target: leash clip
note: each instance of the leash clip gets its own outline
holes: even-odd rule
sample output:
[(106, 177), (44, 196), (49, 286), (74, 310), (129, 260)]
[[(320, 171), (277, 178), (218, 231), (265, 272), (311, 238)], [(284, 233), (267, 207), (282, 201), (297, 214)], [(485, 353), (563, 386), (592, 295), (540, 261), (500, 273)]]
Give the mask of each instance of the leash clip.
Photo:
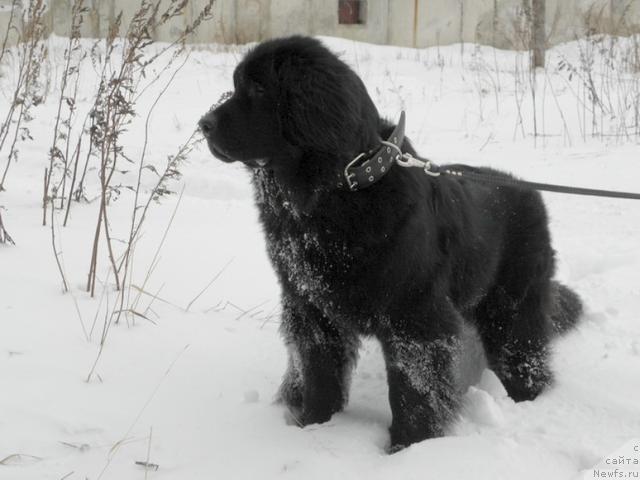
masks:
[(396, 161), (400, 166), (408, 168), (414, 167), (417, 168), (421, 168), (424, 172), (426, 174), (433, 177), (438, 177), (441, 173), (438, 167), (434, 164), (433, 164), (428, 160), (423, 160), (416, 158), (409, 153), (402, 153), (401, 157), (396, 159)]

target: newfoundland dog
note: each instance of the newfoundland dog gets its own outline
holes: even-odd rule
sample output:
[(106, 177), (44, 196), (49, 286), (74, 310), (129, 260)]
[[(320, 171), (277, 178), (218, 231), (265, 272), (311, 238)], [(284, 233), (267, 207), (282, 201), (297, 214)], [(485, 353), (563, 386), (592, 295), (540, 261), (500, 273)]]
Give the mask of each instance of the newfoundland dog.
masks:
[(205, 115), (199, 125), (213, 154), (224, 162), (243, 162), (251, 173), (269, 257), (279, 277), (282, 293), (281, 331), (290, 356), (279, 394), (301, 426), (327, 421), (347, 403), (350, 375), (356, 364), (361, 336), (378, 338), (385, 358), (392, 415), (390, 452), (418, 441), (443, 435), (458, 411), (462, 394), (458, 368), (464, 357), (461, 336), (465, 324), (475, 325), (488, 361), (514, 401), (532, 400), (553, 381), (549, 363), (551, 338), (575, 324), (581, 312), (581, 301), (571, 290), (553, 280), (554, 258), (544, 204), (538, 192), (512, 187), (487, 186), (450, 176), (433, 177), (416, 168), (402, 168), (394, 162), (398, 144), (401, 151), (416, 155), (402, 128), (381, 118), (361, 79), (343, 62), (314, 38), (296, 36), (263, 42), (251, 50), (238, 65), (233, 76), (235, 92), (223, 103)]

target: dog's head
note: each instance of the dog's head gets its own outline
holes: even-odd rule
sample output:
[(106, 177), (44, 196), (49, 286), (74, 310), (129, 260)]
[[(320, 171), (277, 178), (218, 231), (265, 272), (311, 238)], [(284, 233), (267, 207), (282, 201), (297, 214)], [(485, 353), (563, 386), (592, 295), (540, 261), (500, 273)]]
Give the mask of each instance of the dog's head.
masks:
[(315, 39), (295, 36), (263, 42), (248, 53), (235, 70), (233, 78), (235, 91), (225, 102), (205, 115), (199, 124), (214, 155), (227, 162), (240, 161), (252, 167), (268, 165), (277, 168), (310, 156), (316, 158), (319, 154), (328, 154), (338, 158), (349, 158), (375, 145), (378, 139), (379, 115), (361, 80), (349, 67)]

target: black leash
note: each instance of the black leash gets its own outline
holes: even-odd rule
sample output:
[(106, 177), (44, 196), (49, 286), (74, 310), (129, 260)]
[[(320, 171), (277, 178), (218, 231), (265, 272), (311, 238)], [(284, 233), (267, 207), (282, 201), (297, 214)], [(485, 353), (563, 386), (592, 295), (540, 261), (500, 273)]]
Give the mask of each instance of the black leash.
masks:
[(633, 199), (640, 200), (640, 193), (594, 189), (542, 183), (508, 178), (502, 178), (488, 174), (472, 172), (462, 172), (458, 171), (457, 176), (464, 178), (468, 178), (479, 183), (491, 184), (533, 189), (541, 191), (570, 194), (588, 196), (607, 197), (625, 199)]
[(337, 187), (354, 191), (365, 188), (380, 180), (390, 169), (396, 163), (403, 167), (412, 167), (421, 168), (425, 174), (435, 177), (442, 175), (448, 175), (473, 181), (484, 184), (537, 190), (550, 192), (580, 195), (640, 200), (640, 193), (585, 188), (526, 181), (479, 171), (473, 167), (462, 165), (452, 165), (440, 167), (429, 160), (415, 157), (409, 153), (402, 153), (401, 146), (404, 138), (405, 114), (403, 111), (397, 125), (387, 140), (382, 140), (379, 148), (370, 152), (361, 153), (352, 160), (346, 167), (343, 173), (338, 175)]
[[(406, 154), (403, 154), (403, 160), (396, 162), (400, 165), (407, 167), (421, 167), (428, 175), (435, 176), (442, 174), (468, 179), (479, 183), (491, 185), (531, 189), (549, 192), (589, 196), (606, 197), (625, 199), (633, 199), (640, 200), (640, 193), (585, 188), (528, 181), (494, 175), (493, 174), (468, 170), (461, 166), (454, 166), (440, 167), (427, 160), (419, 159), (413, 157), (408, 161), (412, 165), (407, 165)], [(416, 164), (420, 161), (420, 165)]]

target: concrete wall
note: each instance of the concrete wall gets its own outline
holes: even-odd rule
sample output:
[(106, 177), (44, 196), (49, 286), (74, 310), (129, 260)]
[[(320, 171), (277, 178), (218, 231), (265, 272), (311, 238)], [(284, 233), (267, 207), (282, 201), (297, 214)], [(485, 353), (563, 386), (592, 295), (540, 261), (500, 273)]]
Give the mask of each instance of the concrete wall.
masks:
[[(273, 37), (294, 34), (329, 35), (374, 43), (424, 47), (462, 42), (477, 42), (505, 48), (523, 48), (523, 0), (367, 0), (366, 22), (359, 25), (339, 25), (338, 20), (338, 0), (216, 0), (213, 19), (202, 26), (191, 41), (198, 43), (247, 43)], [(587, 31), (625, 35), (640, 33), (640, 0), (546, 0), (548, 40), (551, 45), (583, 36)], [(84, 0), (90, 9), (82, 29), (83, 35), (90, 37), (105, 37), (110, 23), (121, 10), (125, 26), (141, 3), (134, 0)], [(207, 0), (190, 0), (186, 13), (154, 32), (156, 40), (170, 41), (193, 19), (205, 4)], [(49, 20), (51, 31), (63, 36), (69, 32), (71, 0), (50, 0)], [(0, 39), (4, 37), (8, 15), (6, 7), (12, 0), (0, 0)]]

